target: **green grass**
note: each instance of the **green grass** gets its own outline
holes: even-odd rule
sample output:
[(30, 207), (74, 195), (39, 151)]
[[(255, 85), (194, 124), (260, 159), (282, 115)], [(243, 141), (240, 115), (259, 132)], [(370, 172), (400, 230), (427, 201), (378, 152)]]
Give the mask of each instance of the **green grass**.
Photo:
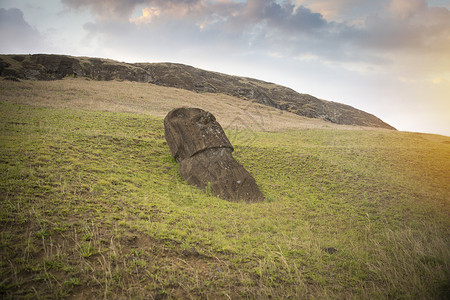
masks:
[(317, 129), (275, 132), (226, 131), (236, 149), (234, 155), (256, 179), (266, 198), (262, 203), (234, 203), (210, 196), (184, 182), (177, 173), (177, 166), (165, 141), (162, 119), (141, 114), (48, 108), (1, 102), (0, 107), (0, 295), (4, 298), (157, 298), (233, 298), (293, 298), (416, 299), (445, 298), (449, 291), (450, 267), (450, 202), (450, 138), (419, 134), (370, 130)]

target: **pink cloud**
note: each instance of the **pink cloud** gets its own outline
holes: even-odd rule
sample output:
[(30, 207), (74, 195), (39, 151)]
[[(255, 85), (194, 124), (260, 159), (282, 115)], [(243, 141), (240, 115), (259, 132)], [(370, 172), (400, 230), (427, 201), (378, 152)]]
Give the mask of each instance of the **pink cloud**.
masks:
[(389, 11), (402, 19), (405, 19), (410, 17), (416, 14), (418, 14), (426, 10), (427, 8), (427, 1), (425, 0), (391, 0), (391, 2), (387, 5)]

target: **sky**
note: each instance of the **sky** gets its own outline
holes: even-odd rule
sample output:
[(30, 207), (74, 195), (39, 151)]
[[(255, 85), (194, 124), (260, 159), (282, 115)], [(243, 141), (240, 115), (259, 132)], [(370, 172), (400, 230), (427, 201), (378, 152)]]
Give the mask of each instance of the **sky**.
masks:
[(450, 0), (206, 0), (0, 0), (0, 54), (23, 54), (48, 53), (107, 58), (128, 62), (177, 62), (208, 70), (259, 79), (287, 86), (301, 93), (307, 93), (319, 98), (347, 104), (375, 115), (399, 130), (450, 135)]

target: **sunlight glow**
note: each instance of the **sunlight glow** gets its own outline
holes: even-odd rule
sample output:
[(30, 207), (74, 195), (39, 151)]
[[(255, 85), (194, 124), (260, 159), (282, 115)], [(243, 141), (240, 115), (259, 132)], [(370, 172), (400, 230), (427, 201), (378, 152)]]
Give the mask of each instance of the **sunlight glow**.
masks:
[(142, 9), (142, 16), (135, 18), (131, 18), (129, 19), (130, 23), (134, 23), (138, 25), (141, 24), (147, 24), (152, 22), (152, 18), (156, 16), (159, 16), (161, 12), (158, 8), (153, 7), (149, 8), (147, 7)]

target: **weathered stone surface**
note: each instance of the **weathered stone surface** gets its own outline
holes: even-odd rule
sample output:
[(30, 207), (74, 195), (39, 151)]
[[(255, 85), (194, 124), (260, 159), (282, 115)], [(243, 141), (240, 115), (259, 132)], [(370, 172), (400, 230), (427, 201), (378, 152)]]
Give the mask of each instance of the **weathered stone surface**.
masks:
[(83, 69), (87, 76), (93, 78), (97, 80), (114, 80), (112, 79), (123, 80), (135, 81), (144, 82), (150, 82), (152, 78), (148, 73), (148, 72), (140, 68), (137, 68), (130, 64), (122, 63), (118, 63), (113, 61), (95, 58), (90, 58), (85, 62), (83, 64)]
[(191, 157), (182, 160), (179, 165), (179, 175), (183, 178), (190, 184), (205, 190), (210, 188), (212, 194), (221, 198), (231, 200), (262, 201), (264, 198), (257, 185), (255, 180), (248, 171), (234, 159), (230, 148), (210, 148), (198, 153)]
[(39, 55), (34, 55), (36, 65), (45, 66), (45, 71), (42, 72), (41, 76), (46, 79), (61, 79), (65, 77), (70, 75), (75, 74), (74, 69), (78, 69), (80, 68), (78, 60), (74, 58), (69, 57), (62, 55), (45, 55), (43, 54)]
[(178, 170), (181, 177), (191, 184), (205, 190), (209, 190), (214, 195), (228, 200), (237, 201), (241, 200), (252, 201), (260, 201), (264, 198), (254, 179), (248, 171), (233, 158), (232, 154), (233, 148), (220, 125), (212, 114), (199, 108), (177, 108), (168, 113), (164, 121), (165, 129), (165, 136), (172, 154), (179, 164)]
[(203, 150), (213, 148), (229, 148), (233, 151), (233, 148), (220, 125), (212, 114), (199, 108), (178, 108), (169, 112), (164, 121), (165, 129), (165, 136), (171, 151), (174, 158), (179, 162), (186, 158), (190, 157)]

